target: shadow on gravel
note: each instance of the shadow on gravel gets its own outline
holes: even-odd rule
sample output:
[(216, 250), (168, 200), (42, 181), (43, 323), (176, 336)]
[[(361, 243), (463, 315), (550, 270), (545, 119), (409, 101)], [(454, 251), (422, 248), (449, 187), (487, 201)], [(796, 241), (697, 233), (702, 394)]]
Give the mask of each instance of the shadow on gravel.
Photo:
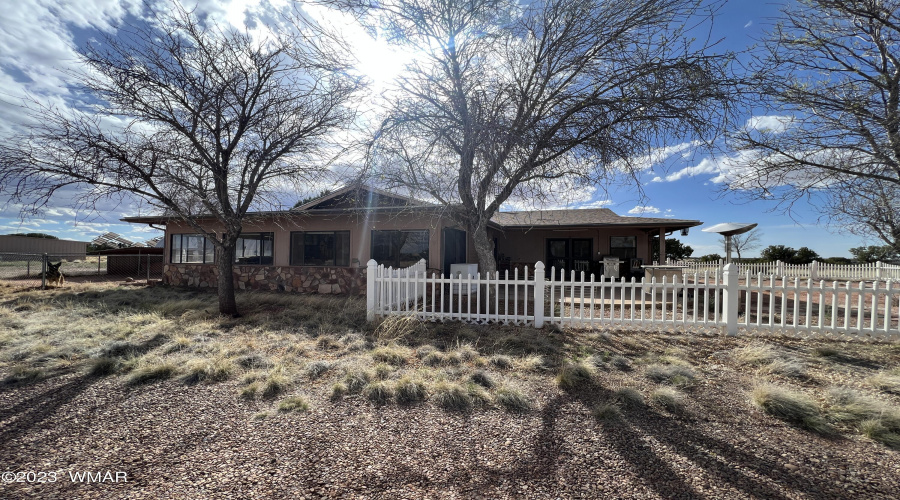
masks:
[[(847, 493), (838, 486), (784, 470), (781, 464), (758, 456), (723, 440), (710, 436), (695, 428), (689, 418), (681, 419), (657, 411), (650, 407), (627, 409), (621, 419), (602, 423), (608, 441), (643, 479), (645, 484), (663, 498), (692, 498), (703, 496), (680, 476), (677, 471), (659, 457), (647, 443), (645, 437), (649, 437), (669, 447), (701, 468), (709, 475), (754, 498), (787, 498), (782, 492), (759, 478), (766, 478), (778, 484), (785, 485), (816, 498), (841, 498)], [(568, 394), (589, 407), (599, 402), (615, 400), (613, 392), (597, 384), (588, 389)]]
[(98, 379), (88, 376), (78, 376), (60, 385), (50, 384), (40, 393), (21, 402), (11, 408), (0, 408), (0, 420), (3, 424), (0, 433), (0, 443), (7, 443), (30, 432), (62, 407), (74, 399), (94, 383)]

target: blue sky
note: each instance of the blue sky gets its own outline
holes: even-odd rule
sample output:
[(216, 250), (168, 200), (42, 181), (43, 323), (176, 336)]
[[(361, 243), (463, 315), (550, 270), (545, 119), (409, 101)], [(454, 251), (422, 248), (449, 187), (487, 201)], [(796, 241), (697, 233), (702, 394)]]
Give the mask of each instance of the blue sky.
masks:
[[(839, 232), (821, 219), (814, 206), (807, 204), (793, 206), (792, 218), (776, 211), (773, 203), (761, 201), (748, 202), (735, 194), (722, 194), (720, 178), (728, 169), (730, 159), (724, 155), (713, 158), (685, 147), (643, 174), (644, 200), (634, 190), (622, 189), (585, 189), (563, 205), (572, 207), (605, 206), (621, 214), (701, 220), (706, 226), (724, 222), (758, 222), (762, 236), (762, 246), (781, 244), (795, 247), (808, 246), (823, 256), (849, 256), (850, 247), (879, 243)], [(75, 68), (74, 47), (100, 31), (112, 32), (123, 19), (139, 13), (142, 0), (18, 0), (4, 4), (4, 15), (0, 19), (0, 137), (8, 134), (20, 113), (19, 106), (23, 97), (30, 94), (43, 100), (64, 105), (71, 96), (66, 86), (66, 71)], [(161, 234), (147, 227), (120, 223), (118, 218), (138, 213), (139, 206), (126, 204), (101, 207), (100, 214), (77, 212), (68, 196), (61, 195), (42, 216), (23, 221), (19, 219), (17, 206), (1, 206), (7, 200), (0, 200), (0, 235), (15, 232), (45, 232), (67, 239), (87, 241), (104, 232), (114, 231), (136, 242)], [(778, 14), (779, 3), (765, 3), (748, 0), (728, 0), (717, 16), (712, 34), (713, 39), (722, 39), (722, 49), (740, 50), (752, 45)], [(199, 0), (199, 9), (227, 23), (237, 24), (254, 12), (287, 4), (287, 0), (252, 1), (248, 0)], [(366, 43), (361, 49), (364, 71), (389, 70), (375, 78), (387, 78), (391, 69), (398, 67), (397, 61), (376, 44)], [(724, 253), (717, 238), (696, 228), (681, 240), (695, 249), (695, 256), (711, 253)], [(768, 110), (762, 114), (777, 115), (777, 110)]]

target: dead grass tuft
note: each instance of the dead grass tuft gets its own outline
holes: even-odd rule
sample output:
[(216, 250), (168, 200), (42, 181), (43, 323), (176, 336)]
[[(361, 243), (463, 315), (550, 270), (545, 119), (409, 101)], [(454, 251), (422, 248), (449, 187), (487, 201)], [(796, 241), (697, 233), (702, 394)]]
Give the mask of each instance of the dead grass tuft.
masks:
[(371, 354), (372, 358), (377, 362), (387, 363), (396, 366), (401, 366), (407, 363), (408, 349), (395, 345), (390, 345), (375, 349)]
[(229, 379), (233, 373), (235, 365), (232, 361), (222, 358), (216, 358), (212, 359), (193, 359), (188, 361), (186, 365), (187, 369), (187, 374), (185, 377), (185, 382), (190, 383), (206, 383), (221, 382)]
[(831, 434), (831, 428), (826, 422), (816, 402), (806, 394), (770, 384), (759, 384), (752, 390), (752, 400), (757, 406), (770, 415), (816, 433), (825, 434)]
[(668, 387), (660, 387), (651, 392), (650, 396), (650, 400), (653, 404), (662, 408), (671, 413), (676, 414), (684, 413), (686, 409), (684, 394), (674, 388)]
[(362, 395), (371, 402), (377, 405), (382, 405), (390, 403), (394, 397), (394, 390), (388, 382), (381, 381), (377, 381), (368, 384), (362, 391)]
[(556, 378), (557, 384), (561, 389), (568, 391), (575, 391), (587, 389), (592, 383), (595, 368), (583, 362), (578, 362), (566, 361), (560, 370)]
[(696, 377), (695, 371), (683, 365), (659, 364), (652, 364), (646, 367), (645, 372), (646, 377), (655, 382), (669, 384), (678, 387), (688, 387), (694, 384)]
[(149, 383), (170, 378), (176, 374), (177, 368), (174, 363), (154, 356), (146, 356), (138, 361), (135, 367), (131, 372), (128, 380), (128, 384), (135, 385)]
[(283, 413), (290, 412), (308, 412), (310, 409), (310, 404), (303, 396), (292, 396), (284, 399), (278, 404), (278, 411)]
[(782, 357), (777, 349), (770, 345), (762, 343), (755, 342), (743, 347), (732, 350), (732, 356), (739, 364), (746, 365), (761, 365), (771, 363)]
[(626, 387), (618, 389), (614, 393), (614, 400), (624, 407), (637, 408), (645, 406), (645, 403), (643, 395), (640, 391), (630, 387)]
[(595, 405), (591, 410), (592, 416), (599, 421), (604, 422), (610, 422), (619, 420), (622, 416), (622, 412), (620, 406), (615, 402), (606, 402)]
[(494, 398), (495, 402), (511, 413), (522, 413), (530, 411), (532, 407), (532, 403), (524, 393), (519, 388), (507, 385), (498, 388), (495, 392)]
[(468, 390), (459, 384), (446, 382), (438, 382), (433, 388), (432, 392), (434, 401), (441, 407), (447, 410), (465, 412), (472, 410), (473, 402)]
[(879, 390), (887, 393), (900, 394), (900, 374), (895, 374), (890, 371), (882, 371), (866, 380), (873, 387)]
[(487, 372), (483, 370), (476, 370), (470, 377), (471, 381), (487, 389), (490, 389), (494, 387), (496, 383), (491, 375)]
[(395, 390), (395, 396), (398, 403), (407, 405), (422, 402), (427, 398), (427, 387), (423, 381), (407, 377), (403, 377), (396, 383)]

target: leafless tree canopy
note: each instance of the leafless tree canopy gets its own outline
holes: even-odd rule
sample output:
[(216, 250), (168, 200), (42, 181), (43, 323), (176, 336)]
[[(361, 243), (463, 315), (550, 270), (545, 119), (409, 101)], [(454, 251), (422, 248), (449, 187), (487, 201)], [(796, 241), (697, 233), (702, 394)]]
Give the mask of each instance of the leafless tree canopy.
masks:
[[(75, 185), (83, 189), (78, 201), (89, 208), (100, 200), (135, 194), (167, 214), (182, 219), (214, 242), (220, 277), (220, 308), (223, 313), (236, 313), (231, 275), (235, 243), (248, 212), (266, 202), (268, 194), (281, 183), (305, 183), (321, 174), (323, 148), (330, 133), (352, 120), (354, 114), (345, 105), (360, 84), (341, 71), (343, 64), (325, 35), (310, 24), (297, 25), (296, 34), (268, 40), (254, 40), (249, 34), (202, 21), (194, 14), (177, 8), (172, 14), (158, 14), (155, 23), (129, 26), (80, 51), (86, 69), (78, 77), (82, 92), (92, 97), (95, 103), (74, 113), (35, 102), (27, 105), (37, 124), (26, 133), (0, 144), (0, 190), (14, 202), (24, 204), (28, 211), (37, 212), (61, 189)], [(214, 217), (220, 227), (214, 231), (197, 222), (199, 217)]]
[(511, 196), (539, 201), (552, 194), (553, 179), (568, 179), (568, 185), (605, 183), (613, 174), (634, 173), (635, 159), (670, 141), (712, 137), (718, 132), (728, 97), (726, 58), (708, 54), (706, 44), (687, 39), (685, 31), (707, 20), (692, 0), (550, 0), (523, 5), (505, 0), (388, 0), (374, 5), (357, 5), (396, 42), (412, 47), (422, 55), (400, 80), (388, 115), (370, 148), (370, 165), (379, 179), (393, 186), (404, 186), (451, 207), (453, 215), (474, 235), (479, 258), (486, 271), (494, 270), (491, 244), (485, 231), (488, 220)]
[[(761, 245), (761, 237), (762, 235), (758, 228), (755, 228), (745, 233), (731, 236), (731, 247), (736, 252), (738, 261), (742, 259), (742, 254), (757, 248)], [(727, 255), (727, 246), (725, 237), (723, 236), (720, 240), (723, 250)]]
[(854, 231), (879, 237), (900, 249), (900, 216), (896, 199), (900, 181), (900, 3), (894, 0), (803, 0), (783, 11), (783, 19), (769, 35), (755, 58), (754, 77), (749, 90), (756, 95), (758, 105), (782, 117), (780, 125), (766, 128), (749, 126), (735, 134), (733, 145), (742, 150), (749, 162), (749, 168), (736, 173), (730, 187), (761, 198), (778, 200), (788, 209), (801, 198), (824, 199), (821, 209)]

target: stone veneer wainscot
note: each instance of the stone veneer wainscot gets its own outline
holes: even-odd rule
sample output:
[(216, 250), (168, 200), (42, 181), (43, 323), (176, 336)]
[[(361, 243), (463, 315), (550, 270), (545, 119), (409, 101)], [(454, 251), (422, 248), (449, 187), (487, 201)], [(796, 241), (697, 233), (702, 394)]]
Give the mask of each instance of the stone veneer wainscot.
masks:
[[(366, 268), (320, 267), (234, 266), (235, 286), (241, 290), (259, 290), (280, 291), (304, 293), (362, 295), (366, 293)], [(215, 265), (193, 264), (166, 264), (162, 283), (179, 286), (216, 287), (217, 269)]]

